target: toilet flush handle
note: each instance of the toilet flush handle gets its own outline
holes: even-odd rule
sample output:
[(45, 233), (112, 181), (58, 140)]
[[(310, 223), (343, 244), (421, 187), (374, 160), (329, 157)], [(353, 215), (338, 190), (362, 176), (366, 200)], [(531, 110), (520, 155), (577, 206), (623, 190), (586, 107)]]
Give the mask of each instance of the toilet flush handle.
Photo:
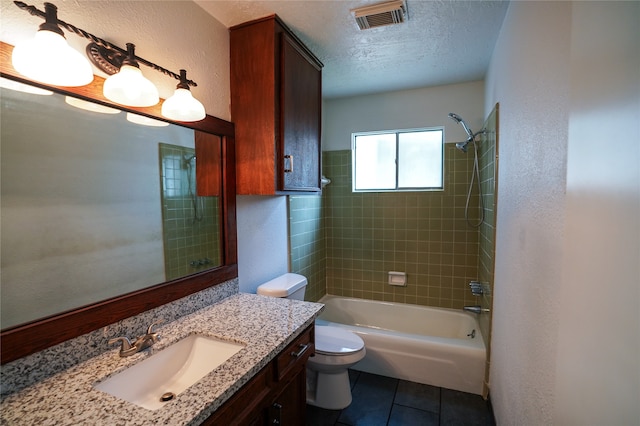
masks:
[(296, 353), (295, 351), (291, 352), (291, 356), (298, 358), (302, 356), (308, 349), (310, 346), (310, 344), (301, 344), (299, 345), (300, 349)]

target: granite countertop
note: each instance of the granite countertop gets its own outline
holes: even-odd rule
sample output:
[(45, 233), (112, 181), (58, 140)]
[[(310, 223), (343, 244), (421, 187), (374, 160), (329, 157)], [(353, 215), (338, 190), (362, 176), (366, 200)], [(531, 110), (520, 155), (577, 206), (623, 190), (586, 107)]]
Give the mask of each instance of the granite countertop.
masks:
[[(12, 425), (57, 425), (98, 424), (131, 425), (166, 424), (175, 425), (195, 425), (203, 421), (266, 365), (313, 321), (323, 308), (322, 304), (239, 293), (210, 306), (168, 324), (157, 327), (161, 340), (150, 349), (126, 358), (119, 357), (117, 349), (106, 352), (4, 398), (0, 406), (2, 423)], [(193, 333), (202, 334), (247, 345), (198, 382), (159, 409), (151, 411), (94, 389), (93, 385), (130, 366), (142, 361), (154, 353)]]

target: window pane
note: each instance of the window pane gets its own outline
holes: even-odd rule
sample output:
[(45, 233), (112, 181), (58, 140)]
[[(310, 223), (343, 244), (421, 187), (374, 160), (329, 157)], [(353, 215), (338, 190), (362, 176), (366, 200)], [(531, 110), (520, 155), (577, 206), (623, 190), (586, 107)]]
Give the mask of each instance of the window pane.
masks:
[(354, 189), (359, 190), (382, 189), (396, 189), (396, 137), (395, 133), (386, 134), (364, 135), (356, 136), (354, 142), (355, 167), (354, 178)]
[(398, 174), (398, 188), (442, 188), (442, 153), (443, 147), (442, 134), (441, 130), (430, 131), (399, 133)]

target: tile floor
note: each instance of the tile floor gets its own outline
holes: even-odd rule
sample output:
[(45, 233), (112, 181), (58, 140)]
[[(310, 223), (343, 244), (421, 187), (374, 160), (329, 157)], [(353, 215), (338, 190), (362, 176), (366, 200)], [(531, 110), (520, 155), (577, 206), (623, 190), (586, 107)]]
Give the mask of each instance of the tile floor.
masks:
[(350, 376), (353, 400), (350, 406), (342, 410), (327, 410), (307, 405), (307, 426), (326, 426), (330, 425), (343, 426), (442, 426), (446, 425), (457, 426), (496, 426), (489, 404), (477, 395), (361, 372), (350, 370)]

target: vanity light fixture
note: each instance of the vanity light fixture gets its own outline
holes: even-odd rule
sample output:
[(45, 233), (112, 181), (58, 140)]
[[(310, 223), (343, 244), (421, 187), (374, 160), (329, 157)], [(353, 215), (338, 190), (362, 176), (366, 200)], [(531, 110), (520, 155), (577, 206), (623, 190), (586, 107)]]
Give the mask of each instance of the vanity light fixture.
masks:
[(0, 87), (11, 90), (16, 91), (32, 94), (39, 95), (53, 95), (53, 92), (49, 90), (43, 89), (33, 86), (16, 81), (12, 80), (2, 77), (0, 77)]
[(65, 96), (65, 103), (71, 106), (81, 109), (93, 112), (105, 114), (117, 114), (121, 112), (119, 109), (112, 108), (92, 102), (90, 102), (77, 98), (70, 96)]
[(12, 54), (12, 64), (19, 73), (31, 79), (42, 83), (60, 86), (82, 86), (93, 82), (93, 74), (90, 62), (77, 51), (69, 46), (59, 25), (57, 17), (57, 7), (50, 3), (45, 3), (45, 10), (44, 14), (45, 22), (39, 26), (39, 29), (33, 38), (16, 45)]
[[(59, 86), (80, 86), (88, 84), (94, 79), (90, 63), (80, 53), (67, 46), (61, 27), (91, 41), (86, 50), (87, 56), (96, 67), (110, 76), (105, 81), (103, 91), (105, 97), (113, 102), (126, 106), (139, 107), (153, 106), (159, 102), (158, 88), (141, 74), (139, 63), (179, 80), (176, 92), (163, 105), (162, 114), (169, 119), (186, 122), (204, 119), (206, 114), (201, 103), (192, 96), (188, 86), (198, 86), (195, 82), (186, 78), (186, 71), (182, 70), (180, 75), (135, 55), (135, 46), (128, 42), (126, 51), (115, 45), (73, 25), (57, 19), (57, 7), (50, 3), (45, 3), (45, 13), (21, 1), (14, 1), (15, 5), (33, 15), (44, 18), (45, 22), (36, 36), (48, 40), (52, 38), (51, 34), (63, 42), (72, 52), (71, 57), (76, 56), (83, 60), (84, 65), (78, 65), (66, 56), (52, 56), (50, 52), (52, 48), (48, 47), (35, 53), (31, 50), (14, 47), (13, 60), (14, 68), (20, 73), (33, 80)], [(44, 76), (52, 69), (62, 68), (63, 64), (65, 69), (71, 69), (64, 76), (69, 79), (54, 81)], [(87, 66), (90, 76), (81, 81), (75, 79), (71, 82), (71, 76), (75, 71), (83, 69), (82, 73), (86, 74)], [(22, 64), (30, 61), (38, 63), (37, 72), (30, 73)], [(43, 37), (40, 33), (46, 33)], [(55, 44), (59, 42), (48, 42)]]
[(153, 127), (164, 127), (169, 126), (170, 123), (133, 113), (128, 112), (126, 115), (126, 118), (129, 122), (141, 125)]
[(119, 104), (138, 107), (146, 107), (156, 105), (159, 101), (159, 95), (157, 89), (153, 83), (144, 77), (135, 58), (135, 46), (131, 43), (127, 43), (127, 54), (118, 72), (110, 76), (104, 81), (103, 92), (106, 98)]
[(204, 107), (198, 100), (193, 97), (190, 91), (186, 76), (186, 70), (182, 69), (180, 72), (180, 82), (177, 86), (174, 94), (163, 103), (161, 110), (162, 115), (170, 119), (178, 121), (198, 121), (204, 119), (206, 115)]

